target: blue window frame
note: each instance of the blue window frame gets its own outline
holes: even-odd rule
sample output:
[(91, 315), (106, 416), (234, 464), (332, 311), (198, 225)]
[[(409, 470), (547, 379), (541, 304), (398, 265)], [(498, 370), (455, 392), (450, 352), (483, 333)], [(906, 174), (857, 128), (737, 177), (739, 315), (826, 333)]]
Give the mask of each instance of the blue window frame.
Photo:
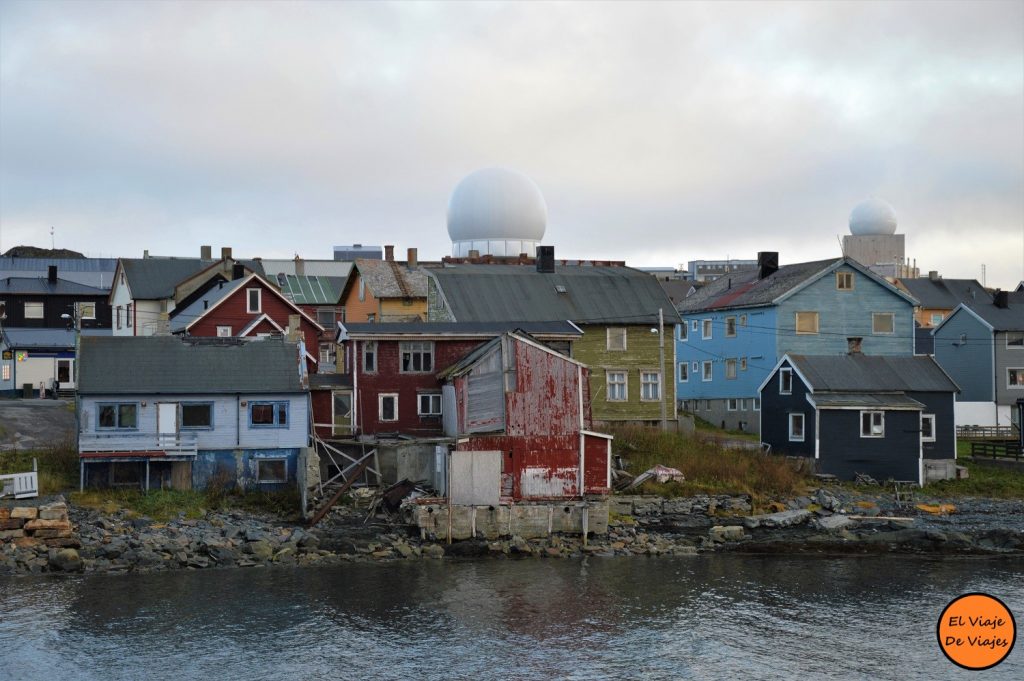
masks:
[(138, 403), (131, 403), (98, 403), (97, 408), (97, 430), (138, 430)]
[(182, 430), (212, 430), (214, 426), (213, 415), (213, 402), (182, 402), (180, 406), (181, 414), (179, 423)]
[(249, 424), (251, 428), (287, 428), (289, 423), (288, 410), (289, 403), (285, 401), (278, 402), (262, 401), (262, 402), (249, 402)]

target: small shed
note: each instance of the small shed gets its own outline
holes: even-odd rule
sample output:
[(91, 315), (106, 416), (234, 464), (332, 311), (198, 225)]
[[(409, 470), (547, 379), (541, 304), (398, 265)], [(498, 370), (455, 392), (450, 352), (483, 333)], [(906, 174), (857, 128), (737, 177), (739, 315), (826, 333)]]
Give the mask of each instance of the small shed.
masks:
[(878, 480), (912, 481), (918, 483), (955, 476), (956, 445), (954, 415), (954, 395), (960, 389), (930, 356), (869, 356), (854, 352), (846, 355), (785, 355), (760, 386), (762, 440), (775, 453), (812, 458), (817, 472), (835, 475), (842, 479), (852, 479), (858, 474), (866, 474)]

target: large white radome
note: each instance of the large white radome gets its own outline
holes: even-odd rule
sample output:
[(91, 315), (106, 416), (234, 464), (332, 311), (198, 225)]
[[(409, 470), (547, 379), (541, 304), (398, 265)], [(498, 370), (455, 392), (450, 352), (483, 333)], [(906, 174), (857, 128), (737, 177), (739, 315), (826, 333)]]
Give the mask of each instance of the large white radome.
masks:
[(871, 235), (894, 235), (897, 228), (897, 218), (896, 213), (892, 206), (883, 200), (875, 198), (870, 198), (856, 205), (850, 213), (849, 222), (849, 227), (851, 234), (856, 236)]
[[(542, 239), (546, 230), (547, 206), (537, 185), (525, 175), (505, 168), (485, 168), (472, 173), (459, 182), (449, 200), (447, 219), (448, 230), (456, 256), (464, 254), (459, 252), (470, 248), (499, 255), (516, 255), (520, 252), (533, 253), (533, 249)], [(498, 250), (510, 252), (493, 252)]]

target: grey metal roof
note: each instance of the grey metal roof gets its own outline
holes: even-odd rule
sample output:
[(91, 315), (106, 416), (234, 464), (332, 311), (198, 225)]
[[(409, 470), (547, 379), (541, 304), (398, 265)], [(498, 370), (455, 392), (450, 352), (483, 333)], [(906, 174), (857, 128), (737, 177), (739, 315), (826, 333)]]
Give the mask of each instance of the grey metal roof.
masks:
[(895, 394), (875, 393), (871, 394), (857, 393), (827, 393), (823, 394), (808, 394), (807, 399), (813, 405), (819, 408), (829, 408), (836, 409), (851, 408), (901, 410), (922, 410), (925, 405), (902, 394)]
[(419, 267), (411, 270), (403, 263), (393, 261), (365, 259), (357, 259), (353, 269), (358, 271), (366, 286), (376, 298), (427, 298), (427, 281), (426, 274)]
[(341, 297), (341, 292), (344, 286), (345, 279), (341, 277), (313, 276), (307, 275), (291, 275), (281, 273), (275, 276), (283, 294), (298, 305), (337, 305)]
[(820, 275), (844, 259), (832, 259), (799, 263), (781, 266), (776, 272), (763, 279), (758, 278), (759, 268), (741, 270), (727, 274), (707, 283), (692, 295), (677, 304), (677, 309), (682, 313), (724, 308), (761, 306), (773, 304), (777, 299), (815, 276)]
[(244, 283), (247, 279), (243, 278), (223, 283), (219, 286), (215, 286), (201, 297), (180, 311), (176, 311), (169, 324), (170, 333), (177, 333), (185, 331), (186, 327), (204, 314), (204, 312), (226, 297)]
[(348, 336), (403, 336), (408, 335), (441, 336), (457, 336), (489, 337), (512, 331), (519, 330), (528, 334), (542, 337), (555, 335), (569, 337), (580, 337), (583, 333), (569, 321), (500, 321), (498, 322), (419, 322), (397, 323), (343, 323), (343, 327)]
[[(221, 261), (195, 258), (146, 258), (134, 259), (122, 258), (121, 261), (133, 298), (144, 300), (155, 300), (173, 297), (176, 284)], [(235, 260), (250, 271), (265, 276), (262, 264), (257, 260)]]
[(10, 277), (0, 279), (0, 294), (43, 295), (74, 295), (105, 296), (109, 295), (109, 289), (99, 288), (78, 283), (60, 278), (54, 283), (50, 283), (47, 277)]
[(146, 337), (85, 337), (81, 338), (79, 388), (80, 394), (167, 394), (294, 393), (303, 391), (299, 376), (299, 358), (296, 344), (272, 339), (245, 342), (222, 339), (196, 339), (186, 340), (173, 336), (150, 336)]
[(959, 391), (958, 387), (930, 356), (875, 356), (859, 354), (819, 356), (801, 355), (788, 355), (789, 359), (815, 392), (936, 392)]
[(116, 268), (117, 258), (33, 258), (2, 256), (0, 260), (0, 276), (7, 276), (9, 272), (47, 272), (49, 266), (54, 265), (58, 267), (58, 272), (65, 271), (72, 272), (105, 272), (112, 273)]
[(429, 270), (429, 275), (435, 279), (455, 319), (459, 321), (493, 322), (512, 319), (541, 321), (570, 320), (577, 324), (657, 324), (659, 308), (663, 310), (666, 324), (681, 322), (673, 305), (655, 277), (636, 269), (619, 266), (556, 265), (554, 273), (539, 273), (533, 266), (458, 264)]
[[(5, 327), (1, 330), (4, 344), (11, 349), (72, 349), (75, 345), (75, 331), (62, 328), (41, 328)], [(82, 336), (109, 337), (113, 332), (109, 329), (83, 329), (81, 332)]]
[(1024, 293), (1010, 292), (1009, 297), (1009, 305), (1005, 308), (999, 308), (992, 302), (980, 303), (964, 303), (969, 309), (980, 317), (996, 331), (1024, 331)]
[(951, 310), (962, 302), (970, 304), (978, 303), (983, 304), (991, 301), (992, 297), (980, 283), (975, 280), (959, 279), (949, 279), (909, 278), (899, 280), (900, 285), (918, 300), (921, 307), (929, 309), (947, 309)]

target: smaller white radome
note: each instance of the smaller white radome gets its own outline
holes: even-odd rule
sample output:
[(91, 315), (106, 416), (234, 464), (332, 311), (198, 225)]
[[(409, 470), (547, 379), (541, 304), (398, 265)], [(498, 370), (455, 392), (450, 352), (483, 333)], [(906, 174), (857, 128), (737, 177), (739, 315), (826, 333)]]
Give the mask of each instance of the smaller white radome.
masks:
[(451, 195), (448, 207), (448, 231), (453, 242), (495, 239), (515, 239), (529, 241), (541, 241), (546, 228), (547, 206), (537, 185), (525, 175), (505, 168), (485, 168), (466, 176), (456, 187)]
[(896, 213), (892, 206), (883, 200), (875, 198), (869, 198), (856, 205), (851, 212), (849, 218), (849, 227), (851, 234), (855, 236), (878, 235), (894, 235), (897, 228), (897, 218)]

